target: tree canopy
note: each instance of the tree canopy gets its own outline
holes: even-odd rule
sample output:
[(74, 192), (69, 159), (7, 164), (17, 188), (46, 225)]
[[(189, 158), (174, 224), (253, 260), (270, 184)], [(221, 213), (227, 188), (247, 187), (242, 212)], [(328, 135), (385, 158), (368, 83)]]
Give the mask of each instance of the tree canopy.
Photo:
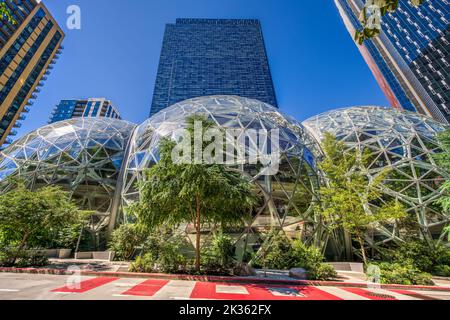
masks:
[[(438, 138), (442, 149), (442, 152), (436, 155), (436, 159), (441, 168), (447, 172), (450, 172), (450, 130), (447, 130), (439, 134)], [(444, 194), (441, 199), (438, 200), (438, 202), (442, 207), (445, 213), (450, 214), (450, 181), (446, 181), (442, 187), (442, 188)], [(448, 235), (448, 236), (450, 242), (450, 226), (447, 226), (444, 230)]]
[(55, 230), (61, 230), (73, 224), (82, 222), (83, 217), (83, 212), (78, 210), (77, 206), (70, 200), (67, 193), (58, 187), (52, 186), (41, 188), (35, 191), (29, 190), (22, 182), (18, 182), (17, 187), (10, 191), (0, 195), (0, 232), (5, 245), (17, 246), (21, 250), (30, 243), (37, 242), (36, 240), (44, 234), (53, 234)]
[(0, 0), (0, 20), (4, 20), (8, 21), (13, 24), (16, 24), (16, 22), (13, 17), (10, 10), (6, 4), (6, 1), (4, 0)]
[(367, 262), (365, 251), (364, 238), (367, 230), (376, 227), (378, 223), (388, 222), (405, 216), (405, 211), (402, 205), (396, 201), (378, 207), (370, 206), (371, 202), (379, 198), (381, 194), (380, 188), (387, 173), (380, 173), (375, 179), (370, 179), (365, 170), (369, 154), (360, 150), (347, 150), (345, 143), (336, 140), (334, 136), (327, 133), (322, 143), (322, 148), (325, 154), (324, 158), (319, 164), (319, 168), (327, 178), (326, 186), (321, 187), (319, 192), (321, 203), (318, 207), (318, 211), (330, 228), (342, 228), (357, 240), (360, 246), (360, 252), (364, 262)]
[[(167, 225), (174, 226), (183, 223), (193, 223), (196, 231), (196, 269), (200, 270), (201, 228), (207, 223), (216, 224), (221, 226), (240, 223), (245, 215), (249, 213), (256, 200), (252, 190), (251, 183), (236, 172), (228, 170), (226, 166), (218, 164), (173, 163), (172, 153), (176, 145), (174, 141), (163, 139), (159, 145), (160, 159), (158, 163), (145, 172), (146, 179), (139, 186), (141, 196), (140, 201), (132, 204), (128, 210), (137, 217), (137, 223), (152, 232), (160, 226)], [(205, 132), (210, 128), (214, 127), (214, 123), (200, 116), (195, 116), (187, 119), (187, 129), (191, 134), (191, 138), (194, 139), (194, 122), (201, 122), (203, 147), (201, 152), (206, 149), (209, 142), (205, 137)], [(191, 150), (192, 155), (191, 159), (195, 159), (194, 150)]]

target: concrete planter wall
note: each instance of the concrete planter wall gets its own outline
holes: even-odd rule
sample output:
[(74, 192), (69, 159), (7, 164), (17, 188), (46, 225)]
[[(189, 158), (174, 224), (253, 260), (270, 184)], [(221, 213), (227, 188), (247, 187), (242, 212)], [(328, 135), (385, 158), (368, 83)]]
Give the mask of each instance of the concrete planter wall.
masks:
[(115, 252), (109, 251), (105, 251), (107, 252), (79, 252), (75, 253), (75, 259), (81, 259), (79, 260), (87, 259), (100, 260), (109, 261), (113, 261), (115, 256)]
[(46, 249), (42, 250), (29, 250), (32, 251), (39, 252), (43, 254), (48, 258), (64, 259), (68, 259), (71, 257), (72, 249)]
[(336, 271), (342, 271), (353, 272), (364, 273), (364, 267), (363, 263), (358, 263), (340, 262), (332, 262), (334, 263), (330, 263)]
[(59, 259), (69, 259), (71, 257), (72, 249), (59, 249), (58, 256)]

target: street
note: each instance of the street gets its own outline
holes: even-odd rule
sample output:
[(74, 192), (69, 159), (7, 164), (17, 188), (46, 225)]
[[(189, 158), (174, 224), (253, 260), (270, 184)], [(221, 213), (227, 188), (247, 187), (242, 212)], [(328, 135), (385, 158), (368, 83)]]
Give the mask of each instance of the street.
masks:
[(345, 300), (450, 300), (450, 291), (397, 290), (357, 288), (353, 287), (268, 285), (219, 283), (208, 282), (129, 278), (95, 277), (0, 273), (0, 300), (206, 300)]

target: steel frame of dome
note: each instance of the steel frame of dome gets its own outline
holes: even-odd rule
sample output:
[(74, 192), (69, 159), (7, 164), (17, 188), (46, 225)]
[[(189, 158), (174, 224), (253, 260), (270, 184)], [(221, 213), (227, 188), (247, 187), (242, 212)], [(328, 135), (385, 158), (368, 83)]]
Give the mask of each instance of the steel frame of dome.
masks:
[[(130, 148), (123, 183), (123, 208), (139, 198), (139, 192), (136, 188), (136, 182), (144, 178), (144, 170), (158, 161), (158, 144), (162, 137), (168, 137), (172, 138), (175, 131), (186, 126), (186, 117), (196, 114), (204, 115), (215, 123), (219, 128), (256, 129), (280, 129), (280, 137), (281, 161), (279, 174), (272, 176), (259, 176), (255, 167), (248, 165), (241, 165), (233, 168), (250, 179), (255, 186), (255, 190), (264, 200), (261, 206), (254, 212), (252, 221), (246, 222), (240, 230), (233, 235), (237, 243), (242, 243), (241, 252), (249, 251), (250, 246), (258, 244), (260, 234), (274, 227), (284, 231), (288, 236), (295, 237), (304, 236), (314, 241), (316, 222), (311, 205), (317, 201), (316, 191), (320, 181), (315, 168), (315, 161), (312, 155), (317, 151), (318, 145), (314, 138), (310, 137), (298, 121), (281, 113), (269, 105), (259, 101), (235, 96), (212, 96), (192, 99), (178, 103), (158, 113), (138, 127), (130, 143)], [(118, 223), (130, 220), (125, 213), (122, 217), (118, 217)], [(190, 225), (185, 225), (184, 229), (190, 238), (188, 230)]]
[[(389, 108), (370, 106), (368, 107), (356, 107), (334, 110), (321, 114), (303, 122), (304, 127), (321, 142), (326, 132), (333, 134), (339, 140), (345, 142), (349, 149), (370, 150), (372, 156), (370, 165), (366, 168), (371, 177), (375, 177), (388, 168), (390, 171), (383, 184), (381, 201), (385, 202), (391, 199), (398, 199), (406, 208), (409, 213), (416, 216), (424, 237), (431, 240), (434, 233), (450, 221), (450, 217), (444, 213), (435, 202), (443, 195), (440, 187), (444, 181), (450, 179), (450, 174), (442, 170), (436, 163), (433, 155), (440, 151), (436, 135), (445, 129), (444, 125), (424, 116), (414, 113), (399, 111)], [(373, 247), (392, 240), (401, 240), (402, 236), (398, 226), (392, 226), (379, 228), (384, 237), (377, 239), (367, 238), (369, 245)]]
[(31, 189), (46, 185), (59, 185), (69, 192), (71, 196), (83, 209), (97, 212), (92, 218), (89, 227), (93, 234), (97, 233), (105, 228), (109, 224), (110, 214), (118, 208), (114, 204), (114, 198), (121, 192), (116, 187), (123, 161), (126, 147), (135, 125), (126, 121), (99, 117), (100, 118), (77, 118), (63, 121), (48, 125), (33, 132), (20, 139), (4, 150), (0, 152), (0, 192), (6, 192), (12, 187), (7, 177), (17, 177), (24, 181)]

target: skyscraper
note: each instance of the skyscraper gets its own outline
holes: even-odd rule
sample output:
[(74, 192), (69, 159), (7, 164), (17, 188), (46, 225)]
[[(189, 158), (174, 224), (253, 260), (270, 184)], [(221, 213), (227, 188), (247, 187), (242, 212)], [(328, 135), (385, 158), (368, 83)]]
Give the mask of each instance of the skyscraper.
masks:
[(47, 77), (61, 50), (61, 43), (64, 37), (64, 33), (44, 5), (33, 0), (19, 0), (6, 2), (16, 23), (12, 23), (0, 16), (0, 128), (0, 146), (12, 142), (8, 135), (12, 136), (16, 133), (12, 129), (21, 125), (16, 121), (24, 119), (24, 113), (28, 112), (32, 103)]
[(216, 95), (234, 95), (256, 99), (274, 106), (278, 107), (266, 52), (261, 26), (259, 20), (216, 19), (177, 19), (175, 24), (168, 24), (166, 28), (154, 93), (151, 111), (151, 116), (167, 107), (184, 100), (201, 96)]
[[(421, 113), (430, 116), (444, 123), (450, 123), (450, 4), (448, 0), (428, 0), (420, 7), (413, 7), (408, 0), (399, 0), (399, 8), (396, 12), (387, 14), (383, 19), (382, 24), (383, 31), (379, 37), (367, 41), (361, 46), (357, 45), (380, 85), (393, 107)], [(334, 0), (347, 28), (353, 37), (356, 30), (361, 30), (363, 25), (357, 20), (364, 5), (363, 0)]]
[(50, 119), (49, 123), (52, 123), (73, 118), (84, 117), (105, 117), (110, 118), (121, 119), (120, 115), (116, 107), (114, 107), (111, 101), (104, 98), (91, 98), (87, 99), (83, 99), (61, 100), (59, 104), (55, 108)]

